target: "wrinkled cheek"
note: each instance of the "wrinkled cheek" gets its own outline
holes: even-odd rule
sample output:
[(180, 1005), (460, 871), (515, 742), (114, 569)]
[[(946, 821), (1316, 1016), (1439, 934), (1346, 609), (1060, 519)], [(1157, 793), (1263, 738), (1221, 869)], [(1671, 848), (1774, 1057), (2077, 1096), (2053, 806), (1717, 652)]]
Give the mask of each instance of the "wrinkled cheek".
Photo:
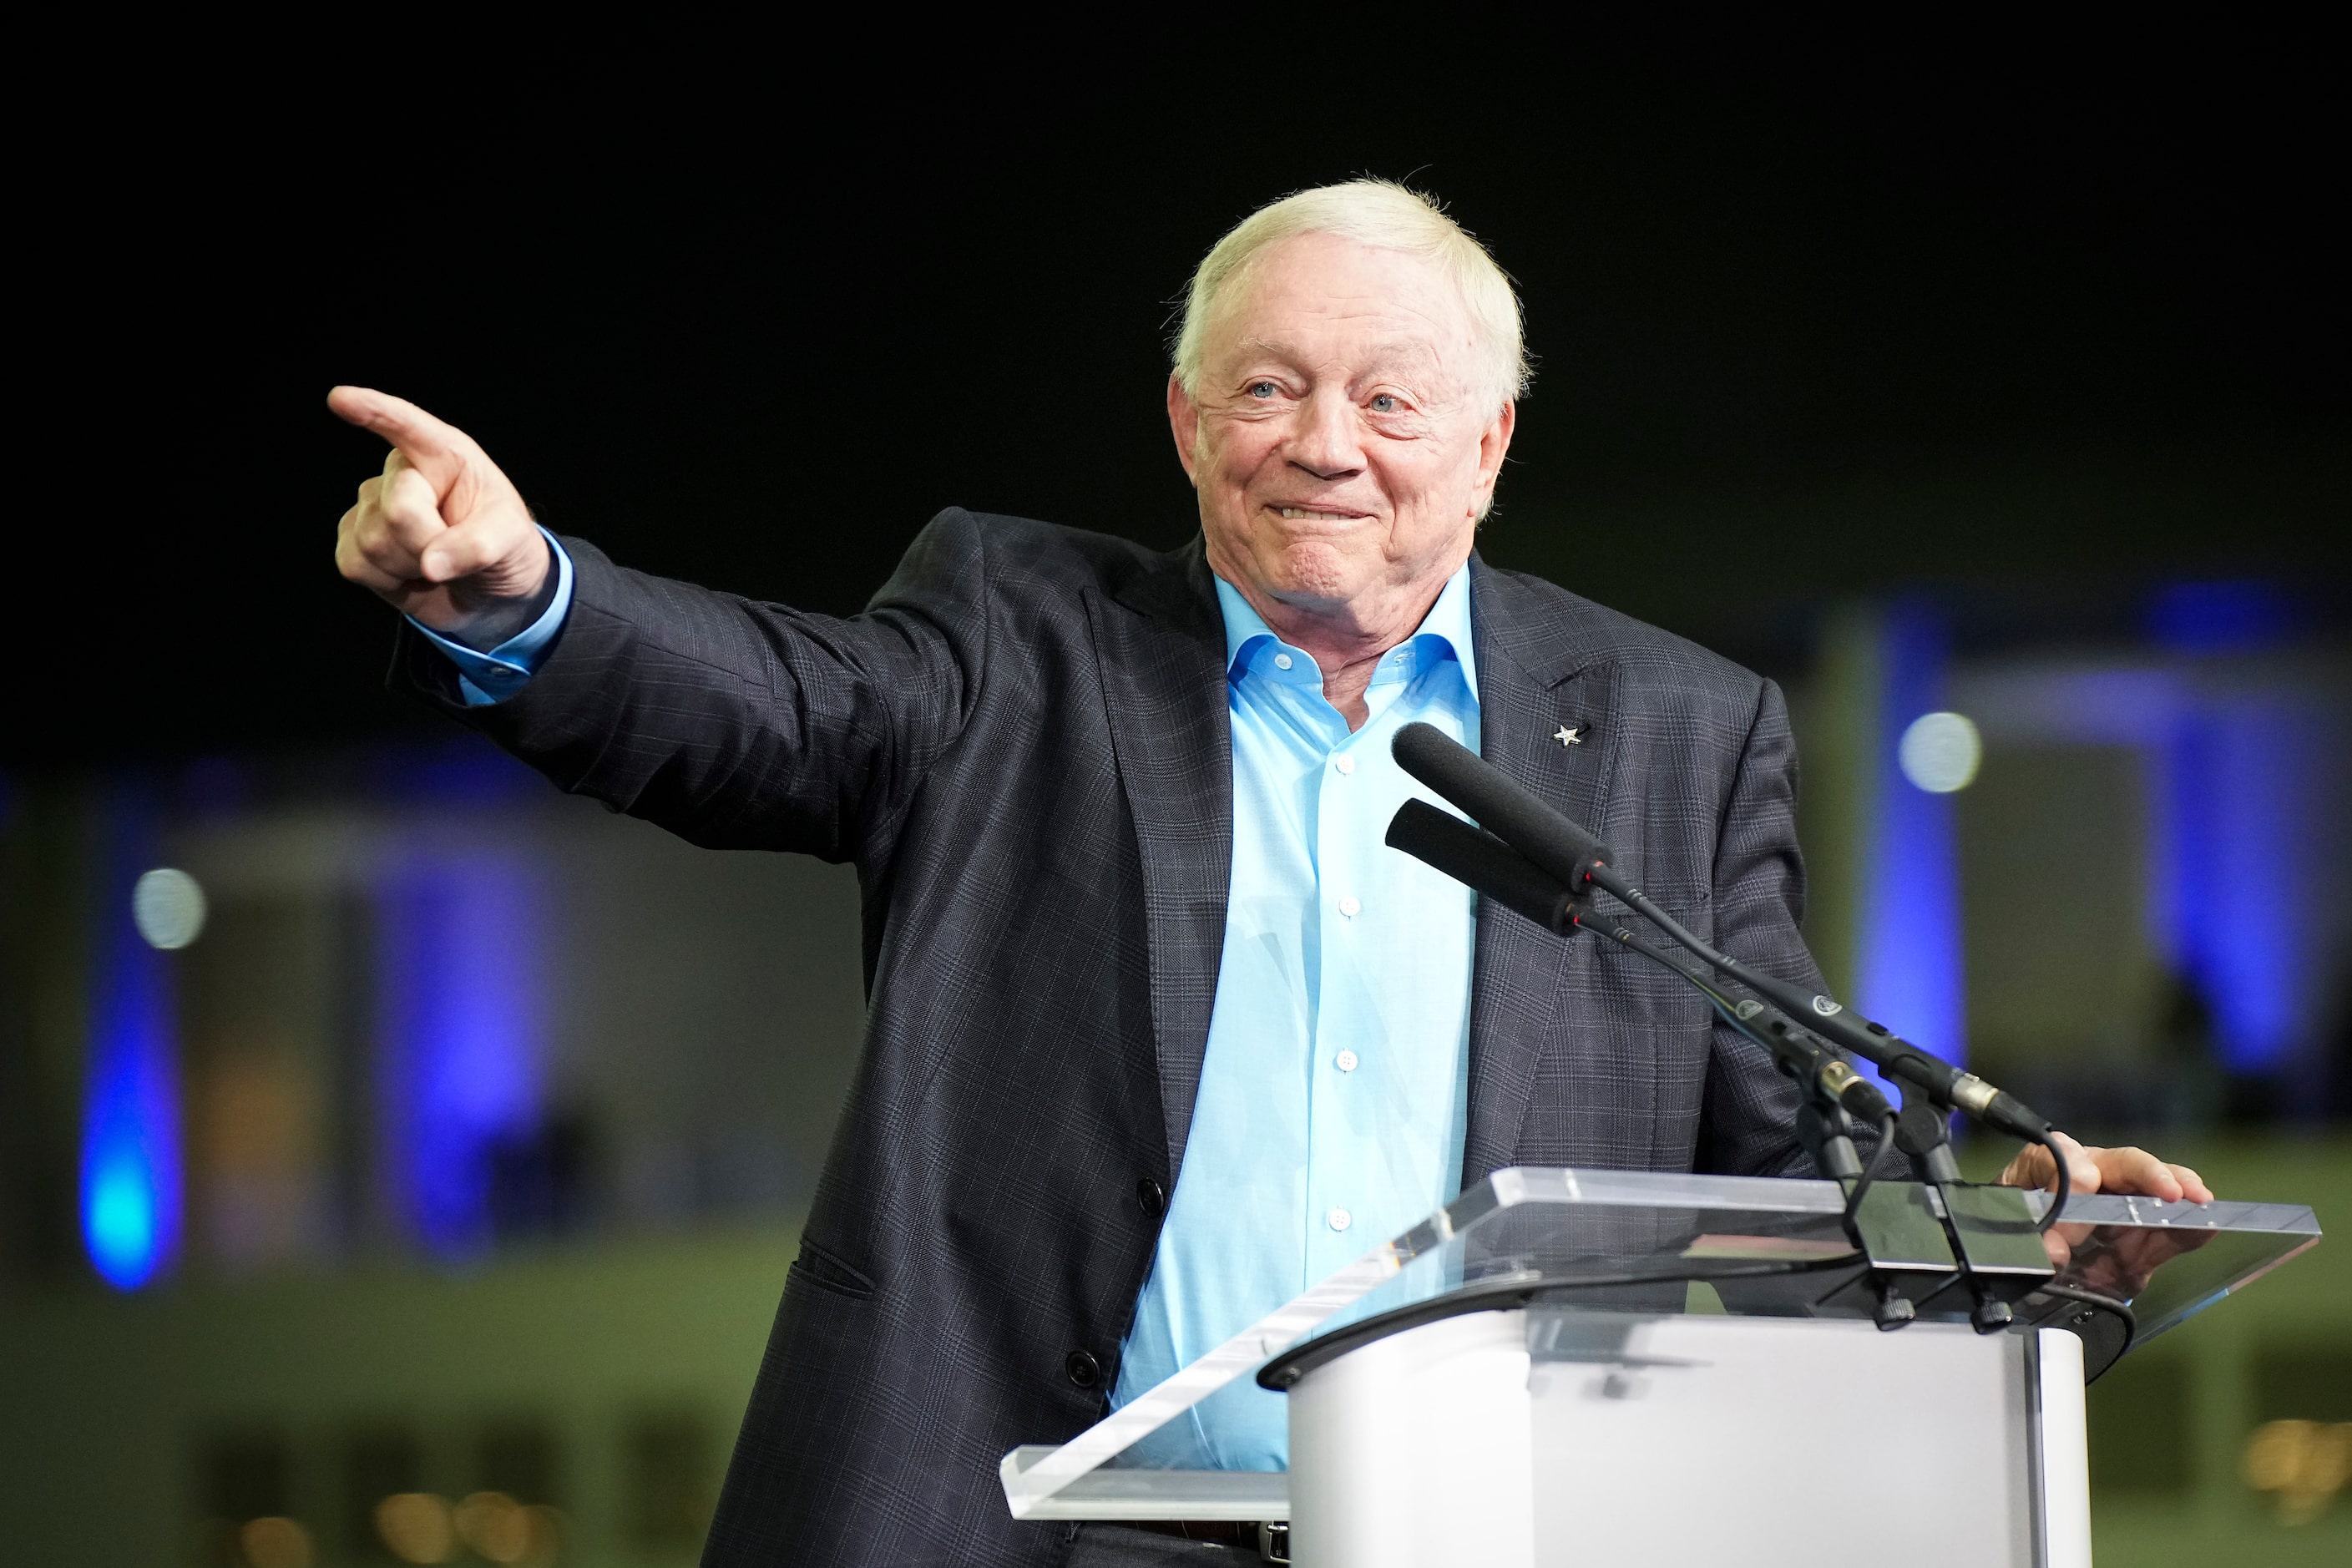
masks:
[(1415, 495), (1399, 500), (1395, 524), (1383, 542), (1385, 553), (1391, 561), (1417, 561), (1452, 542), (1462, 525), (1465, 514), (1433, 505), (1434, 497)]
[(1246, 496), (1209, 470), (1202, 470), (1195, 482), (1198, 510), (1204, 529), (1212, 537), (1221, 539), (1228, 547), (1249, 547), (1254, 534), (1262, 531), (1263, 525), (1249, 504)]

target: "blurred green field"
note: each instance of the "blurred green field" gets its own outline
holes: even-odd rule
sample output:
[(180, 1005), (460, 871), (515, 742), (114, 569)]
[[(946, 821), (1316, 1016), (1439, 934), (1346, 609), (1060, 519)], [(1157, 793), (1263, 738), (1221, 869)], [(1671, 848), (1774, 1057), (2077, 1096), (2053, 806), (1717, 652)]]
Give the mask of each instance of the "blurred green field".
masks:
[(545, 1489), (565, 1520), (562, 1563), (666, 1564), (692, 1562), (797, 1240), (790, 1230), (762, 1230), (668, 1242), (625, 1243), (516, 1258), (474, 1275), (363, 1271), (231, 1288), (175, 1286), (128, 1299), (89, 1289), (11, 1306), (1, 1319), (0, 1561), (24, 1564), (156, 1565), (236, 1560), (205, 1526), (209, 1492), (237, 1488), (236, 1456), (278, 1441), (289, 1457), (287, 1510), (307, 1530), (318, 1563), (394, 1562), (376, 1537), (373, 1487), (352, 1487), (354, 1458), (387, 1435), (414, 1434), (422, 1471), (404, 1486), (456, 1499), (496, 1484), (497, 1445), (541, 1447)]

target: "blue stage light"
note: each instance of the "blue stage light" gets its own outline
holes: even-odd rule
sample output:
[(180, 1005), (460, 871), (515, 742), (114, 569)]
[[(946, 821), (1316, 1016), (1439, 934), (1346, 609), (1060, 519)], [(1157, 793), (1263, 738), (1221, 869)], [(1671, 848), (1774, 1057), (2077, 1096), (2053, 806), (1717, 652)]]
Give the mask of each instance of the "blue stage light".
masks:
[(2209, 1004), (2222, 1062), (2234, 1072), (2259, 1073), (2278, 1070), (2315, 1037), (2334, 958), (2326, 844), (2347, 773), (2340, 717), (2292, 690), (2203, 693), (2186, 710), (2167, 749), (2168, 832), (2152, 852), (2151, 875), (2173, 884), (2157, 902), (2172, 920), (2169, 956)]
[(152, 845), (151, 819), (144, 801), (125, 795), (108, 812), (85, 1088), (80, 1174), (80, 1212), (85, 1249), (100, 1276), (120, 1289), (138, 1289), (167, 1269), (178, 1251), (182, 1192), (176, 1026), (170, 959), (142, 937), (133, 916), (131, 891)]
[(2145, 616), (2148, 633), (2159, 645), (2181, 652), (2228, 652), (2273, 646), (2294, 634), (2301, 618), (2301, 606), (2279, 584), (2263, 579), (2179, 583), (2162, 587), (2150, 595)]
[(421, 853), (394, 867), (378, 889), (379, 988), (383, 1006), (379, 1098), (406, 1220), (429, 1252), (452, 1260), (478, 1254), (492, 1240), (492, 1152), (499, 1143), (528, 1137), (542, 1119), (543, 1010), (541, 946), (544, 900), (531, 865), (519, 854), (485, 849), (457, 854)]
[(131, 1289), (146, 1282), (153, 1271), (157, 1255), (155, 1198), (152, 1173), (135, 1149), (114, 1151), (114, 1157), (97, 1168), (91, 1178), (85, 1227), (89, 1253), (101, 1276), (120, 1288)]
[(1861, 1010), (1926, 1049), (1957, 1063), (1965, 1060), (1964, 960), (1954, 805), (1949, 793), (1930, 793), (1907, 777), (1900, 754), (1901, 740), (1916, 720), (1945, 708), (1946, 637), (1941, 619), (1928, 605), (1908, 600), (1884, 612), (1880, 638), (1881, 675), (1853, 1001)]

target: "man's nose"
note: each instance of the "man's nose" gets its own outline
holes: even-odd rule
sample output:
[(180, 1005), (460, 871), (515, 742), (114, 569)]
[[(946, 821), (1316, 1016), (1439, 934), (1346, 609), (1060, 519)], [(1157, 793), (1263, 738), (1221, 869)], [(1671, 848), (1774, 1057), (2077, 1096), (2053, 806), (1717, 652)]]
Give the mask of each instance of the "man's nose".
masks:
[(1289, 461), (1323, 479), (1343, 478), (1360, 470), (1365, 466), (1355, 407), (1344, 391), (1318, 389), (1307, 399), (1299, 418), (1294, 426), (1286, 455)]

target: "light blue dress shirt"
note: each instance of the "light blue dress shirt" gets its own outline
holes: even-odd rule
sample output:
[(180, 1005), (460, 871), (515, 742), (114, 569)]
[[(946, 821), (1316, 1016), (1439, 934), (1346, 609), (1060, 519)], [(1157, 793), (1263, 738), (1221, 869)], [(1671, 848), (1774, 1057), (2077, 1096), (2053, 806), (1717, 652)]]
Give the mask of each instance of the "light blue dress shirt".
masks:
[(549, 606), (529, 626), (486, 654), (452, 640), (408, 616), (411, 624), (453, 661), (458, 672), (461, 695), (468, 706), (488, 706), (515, 695), (534, 675), (568, 615), (572, 596), (573, 563), (554, 535), (541, 529), (551, 552), (558, 582)]
[[(1199, 1090), (1179, 1180), (1121, 1359), (1111, 1402), (1120, 1405), (1457, 1195), (1466, 1130), (1468, 1029), (1475, 908), (1469, 889), (1383, 844), (1388, 820), (1407, 797), (1447, 807), (1395, 766), (1389, 743), (1405, 723), (1427, 721), (1475, 752), (1481, 741), (1467, 566), (1450, 579), (1415, 635), (1384, 656), (1364, 696), (1370, 719), (1356, 732), (1323, 696), (1321, 671), (1307, 653), (1281, 642), (1232, 585), (1216, 583), (1225, 631), (1234, 790), (1233, 858), (1223, 957)], [(1276, 1469), (1287, 1465), (1285, 1398), (1243, 1379), (1130, 1452), (1127, 1462), (1193, 1468)], [(469, 706), (511, 698), (536, 672), (572, 606), (573, 563), (550, 534), (559, 578), (553, 600), (530, 627), (486, 654), (418, 626), (454, 662)]]
[[(1354, 733), (1322, 693), (1322, 673), (1309, 655), (1279, 640), (1232, 585), (1216, 584), (1226, 632), (1234, 807), (1232, 870), (1222, 963), (1200, 1085), (1177, 1186), (1121, 1359), (1112, 1403), (1122, 1405), (1457, 1195), (1465, 1142), (1475, 898), (1467, 889), (1383, 844), (1388, 821), (1407, 797), (1438, 802), (1393, 763), (1390, 741), (1403, 724), (1425, 721), (1475, 751), (1480, 740), (1467, 566), (1450, 579), (1416, 634), (1383, 657), (1364, 699), (1371, 717)], [(1190, 1468), (1280, 1469), (1287, 1464), (1286, 1399), (1243, 1379), (1130, 1452), (1126, 1462)]]

